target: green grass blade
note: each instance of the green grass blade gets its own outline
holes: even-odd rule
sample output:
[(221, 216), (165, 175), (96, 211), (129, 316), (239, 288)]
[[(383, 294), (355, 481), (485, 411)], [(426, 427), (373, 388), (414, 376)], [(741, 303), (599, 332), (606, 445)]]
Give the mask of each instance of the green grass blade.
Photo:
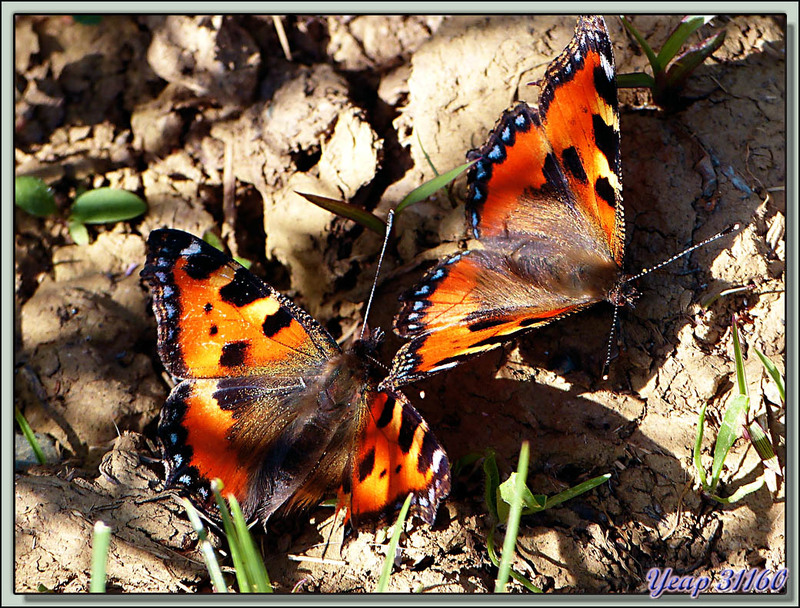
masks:
[(440, 175), (437, 169), (434, 165), (423, 145), (418, 131), (417, 133), (418, 143), (427, 162), (436, 176)]
[(581, 483), (573, 487), (563, 491), (551, 497), (547, 498), (546, 503), (544, 508), (551, 508), (557, 505), (580, 495), (604, 483), (609, 480), (612, 474), (604, 474)]
[(661, 66), (667, 66), (670, 62), (677, 54), (691, 35), (701, 27), (712, 20), (714, 16), (686, 16), (675, 29), (663, 46), (658, 54), (657, 59)]
[(88, 191), (77, 197), (71, 209), (70, 219), (78, 221), (84, 224), (94, 224), (118, 222), (132, 219), (146, 212), (148, 207), (145, 202), (133, 192), (106, 187)]
[(255, 545), (237, 499), (232, 494), (228, 498), (230, 504), (232, 517), (242, 555), (242, 561), (247, 572), (252, 592), (259, 593), (272, 593), (273, 589), (261, 555)]
[(630, 22), (623, 16), (621, 19), (624, 26), (634, 37), (645, 53), (653, 71), (654, 78), (661, 72), (663, 71), (663, 67), (660, 63), (655, 53), (646, 41)]
[(716, 489), (724, 462), (731, 447), (739, 435), (739, 430), (741, 422), (749, 406), (749, 397), (746, 395), (739, 394), (732, 395), (724, 415), (716, 441), (712, 469), (712, 477), (710, 487), (712, 492)]
[(704, 490), (708, 490), (707, 479), (706, 474), (701, 461), (701, 455), (702, 441), (704, 433), (704, 424), (707, 406), (704, 402), (698, 418), (697, 430), (693, 454), (694, 464), (700, 478), (701, 484)]
[(15, 205), (30, 214), (39, 217), (45, 217), (56, 214), (58, 209), (53, 195), (51, 190), (41, 179), (30, 176), (21, 176), (15, 178)]
[(379, 218), (370, 212), (343, 201), (306, 193), (295, 191), (296, 193), (312, 203), (324, 209), (342, 217), (349, 219), (382, 236), (385, 234), (386, 224), (383, 220)]
[(106, 589), (106, 576), (108, 552), (110, 541), (110, 528), (101, 521), (97, 521), (94, 527), (92, 546), (92, 566), (90, 586), (90, 593), (105, 593)]
[(500, 483), (499, 478), (499, 472), (497, 467), (495, 454), (493, 450), (487, 450), (483, 464), (483, 468), (485, 476), (485, 500), (490, 513), (496, 522), (499, 521), (497, 500), (498, 488)]
[(211, 488), (213, 492), (228, 543), (240, 593), (248, 593), (252, 592), (252, 584), (250, 579), (248, 570), (245, 566), (242, 548), (238, 536), (228, 505), (221, 494), (224, 484), (216, 477), (211, 483)]
[(426, 199), (436, 191), (446, 186), (477, 161), (471, 161), (443, 174), (438, 176), (416, 188), (405, 197), (396, 207), (395, 213), (399, 215), (406, 207)]
[[(494, 538), (496, 530), (496, 526), (493, 526), (490, 530), (487, 539), (487, 552), (491, 561), (495, 567), (499, 566), (500, 561), (496, 554)], [(542, 590), (535, 585), (528, 579), (512, 569), (509, 572), (510, 576), (525, 587), (525, 588), (534, 593), (542, 593)]]
[(734, 360), (736, 372), (738, 389), (739, 394), (747, 396), (749, 394), (747, 384), (740, 342), (736, 317), (734, 316), (732, 324), (732, 331), (734, 351)]
[(382, 593), (386, 592), (393, 567), (394, 559), (399, 541), (410, 506), (413, 495), (409, 494), (406, 498), (400, 511), (387, 549), (387, 553), (377, 587), (377, 592)]
[(523, 441), (521, 448), (517, 471), (514, 496), (510, 507), (502, 553), (494, 593), (505, 593), (511, 567), (511, 562), (515, 553), (516, 543), (522, 509), (524, 489), (526, 489), (525, 482), (527, 478), (529, 455), (529, 442)]
[(37, 440), (33, 431), (21, 411), (20, 411), (16, 405), (14, 409), (15, 415), (15, 419), (19, 426), (24, 436), (30, 445), (39, 464), (46, 464), (46, 458), (42, 449)]
[(713, 494), (710, 495), (711, 498), (723, 504), (732, 504), (738, 501), (742, 498), (758, 490), (764, 485), (765, 481), (763, 476), (755, 481), (738, 488), (730, 497), (725, 498), (717, 496)]
[(199, 540), (199, 547), (202, 554), (215, 592), (220, 593), (227, 593), (228, 589), (220, 567), (212, 544), (208, 539), (208, 534), (197, 512), (190, 502), (186, 499), (182, 497), (181, 501), (187, 514), (191, 524)]
[(785, 403), (785, 391), (784, 380), (778, 369), (773, 362), (769, 359), (759, 350), (755, 349), (756, 352), (767, 372), (776, 384), (782, 402)]

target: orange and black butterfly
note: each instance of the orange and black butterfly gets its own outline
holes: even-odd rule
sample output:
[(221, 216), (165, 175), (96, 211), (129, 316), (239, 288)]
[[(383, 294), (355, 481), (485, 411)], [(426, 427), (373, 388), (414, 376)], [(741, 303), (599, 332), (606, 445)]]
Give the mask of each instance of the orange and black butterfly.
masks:
[(624, 232), (618, 99), (612, 50), (603, 17), (581, 17), (572, 41), (547, 68), (537, 110), (522, 102), (503, 114), (482, 149), (468, 153), (469, 160), (476, 160), (468, 175), (467, 219), (475, 239), (469, 249), (445, 259), (428, 272), (420, 284), (400, 297), (404, 304), (395, 320), (395, 332), (409, 340), (396, 355), (387, 384), (400, 385), (454, 366), (467, 357), (492, 349), (519, 333), (544, 324), (605, 299), (619, 306), (633, 297), (633, 291), (623, 279)]
[(410, 340), (396, 354), (386, 386), (398, 386), (453, 367), (466, 358), (495, 348), (517, 335), (606, 299), (617, 307), (633, 302), (637, 294), (630, 282), (738, 228), (737, 224), (634, 276), (622, 274), (625, 238), (620, 150), (620, 122), (614, 59), (604, 19), (598, 16), (580, 17), (570, 44), (547, 66), (537, 109), (522, 102), (502, 115), (483, 147), (467, 155), (474, 163), (468, 174), (467, 220), (474, 238), (467, 250), (445, 259), (427, 273), (420, 284), (401, 296), (402, 307), (395, 319), (395, 333)]
[(213, 520), (218, 520), (209, 482), (220, 477), (225, 492), (236, 496), (248, 520), (258, 519), (265, 523), (275, 511), (312, 505), (328, 491), (338, 491), (339, 508), (346, 507), (348, 531), (361, 525), (386, 523), (399, 509), (408, 494), (412, 494), (412, 512), (433, 524), (438, 504), (450, 491), (449, 459), (424, 420), (400, 392), (379, 389), (368, 359), (377, 339), (358, 341), (352, 351), (343, 352), (330, 335), (309, 315), (232, 259), (191, 234), (175, 230), (154, 230), (148, 238), (147, 262), (141, 274), (152, 286), (154, 311), (158, 322), (158, 352), (167, 371), (179, 380), (163, 407), (158, 428), (166, 470), (166, 485), (176, 486)]

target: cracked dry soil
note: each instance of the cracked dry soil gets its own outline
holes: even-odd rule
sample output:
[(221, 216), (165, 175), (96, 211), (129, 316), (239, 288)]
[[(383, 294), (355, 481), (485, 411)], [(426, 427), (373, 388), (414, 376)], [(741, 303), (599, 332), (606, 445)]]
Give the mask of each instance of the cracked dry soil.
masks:
[[(107, 185), (135, 191), (148, 201), (148, 214), (132, 222), (91, 228), (90, 246), (72, 245), (64, 221), (15, 214), (15, 402), (37, 432), (50, 438), (60, 458), (54, 465), (20, 467), (15, 476), (15, 592), (34, 593), (39, 585), (63, 593), (87, 591), (92, 525), (100, 518), (114, 530), (108, 566), (109, 590), (125, 592), (206, 591), (210, 583), (180, 505), (159, 490), (162, 471), (153, 442), (156, 418), (170, 386), (155, 351), (156, 332), (147, 292), (138, 278), (148, 231), (164, 225), (200, 234), (215, 227), (233, 252), (254, 261), (254, 271), (291, 297), (341, 339), (359, 326), (380, 243), (376, 236), (305, 202), (294, 191), (347, 199), (382, 215), (433, 174), (422, 149), (441, 172), (463, 163), (466, 151), (481, 144), (503, 109), (516, 99), (537, 100), (535, 81), (573, 34), (574, 16), (290, 16), (283, 19), (293, 58), (285, 59), (271, 17), (109, 16), (96, 25), (81, 25), (66, 17), (19, 15), (15, 22), (15, 174), (42, 176), (65, 211), (77, 188)], [(786, 26), (781, 16), (721, 16), (712, 25), (727, 30), (725, 44), (689, 79), (685, 109), (667, 116), (655, 110), (642, 90), (622, 91), (622, 147), (628, 272), (647, 267), (736, 221), (743, 230), (641, 280), (638, 305), (621, 313), (621, 333), (608, 382), (599, 379), (612, 312), (603, 304), (531, 333), (521, 340), (404, 391), (433, 428), (454, 462), (469, 454), (495, 450), (503, 479), (514, 469), (522, 440), (532, 442), (529, 488), (548, 496), (598, 474), (612, 473), (608, 484), (522, 522), (514, 568), (549, 593), (647, 593), (647, 570), (657, 566), (718, 581), (724, 568), (785, 568), (785, 494), (782, 479), (727, 507), (710, 501), (701, 494), (691, 457), (699, 408), (709, 406), (702, 462), (710, 467), (712, 443), (734, 381), (730, 316), (740, 314), (754, 412), (767, 412), (782, 464), (785, 414), (752, 349), (758, 348), (785, 371)], [(491, 592), (496, 574), (485, 548), (489, 526), (480, 467), (458, 473), (434, 527), (409, 526), (391, 584), (392, 591)], [(343, 547), (340, 528), (320, 561), (333, 521), (332, 509), (318, 508), (292, 518), (274, 519), (258, 538), (277, 591), (372, 592), (384, 558), (384, 537), (365, 532)], [(371, 324), (389, 329), (399, 293), (419, 279), (425, 267), (464, 237), (464, 179), (456, 182), (452, 200), (440, 193), (402, 214), (383, 271)], [(724, 493), (758, 479), (764, 469), (749, 442), (739, 439), (722, 475)], [(616, 17), (607, 18), (619, 73), (646, 70), (647, 60)], [(634, 25), (658, 49), (677, 22), (677, 16), (633, 16)], [(382, 352), (387, 363), (401, 342), (391, 335)], [(715, 298), (725, 290), (744, 286), (749, 289)]]

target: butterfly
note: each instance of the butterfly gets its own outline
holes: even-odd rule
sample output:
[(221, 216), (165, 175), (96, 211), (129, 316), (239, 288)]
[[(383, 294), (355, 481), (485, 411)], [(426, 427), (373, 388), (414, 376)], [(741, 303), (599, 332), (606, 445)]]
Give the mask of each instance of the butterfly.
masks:
[(467, 155), (474, 163), (468, 174), (469, 191), (466, 212), (474, 240), (468, 249), (440, 261), (415, 288), (401, 295), (402, 306), (395, 319), (395, 333), (410, 340), (395, 355), (387, 384), (397, 386), (452, 367), (464, 359), (495, 348), (515, 336), (606, 299), (617, 306), (633, 301), (635, 292), (622, 274), (625, 238), (620, 155), (620, 126), (614, 59), (603, 17), (580, 17), (570, 44), (547, 66), (537, 110), (522, 101), (502, 115), (483, 147)]
[(236, 496), (247, 519), (265, 522), (276, 512), (314, 505), (327, 491), (337, 491), (338, 509), (346, 508), (345, 533), (366, 524), (384, 524), (397, 512), (408, 494), (412, 494), (411, 511), (432, 525), (439, 502), (450, 492), (450, 474), (448, 457), (424, 420), (400, 392), (379, 389), (370, 359), (380, 339), (374, 335), (345, 352), (316, 320), (235, 261), (198, 238), (179, 230), (159, 229), (149, 233), (146, 264), (141, 274), (153, 291), (153, 307), (158, 324), (158, 352), (167, 371), (179, 380), (162, 408), (158, 430), (166, 473), (166, 486), (176, 486), (215, 522), (218, 518), (209, 483), (215, 478), (222, 479), (225, 494)]

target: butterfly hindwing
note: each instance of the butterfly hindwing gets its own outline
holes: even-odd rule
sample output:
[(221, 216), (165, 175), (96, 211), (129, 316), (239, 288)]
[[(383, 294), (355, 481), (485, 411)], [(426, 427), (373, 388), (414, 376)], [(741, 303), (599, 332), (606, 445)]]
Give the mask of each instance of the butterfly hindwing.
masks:
[(364, 394), (365, 402), (359, 427), (355, 457), (350, 466), (348, 476), (340, 492), (340, 502), (346, 505), (354, 526), (366, 522), (387, 524), (403, 503), (408, 494), (412, 494), (411, 511), (429, 524), (433, 524), (438, 504), (450, 491), (450, 474), (447, 456), (426, 423), (403, 395), (392, 391), (369, 391)]
[[(604, 288), (600, 286), (595, 290), (571, 290), (569, 284), (553, 289), (562, 278), (556, 255), (552, 256), (545, 268), (536, 263), (544, 258), (523, 254), (517, 264), (513, 255), (490, 250), (475, 249), (466, 251), (446, 259), (429, 272), (420, 285), (401, 296), (404, 302), (395, 320), (396, 333), (410, 339), (393, 358), (390, 382), (398, 386), (432, 373), (451, 368), (463, 359), (496, 348), (519, 333), (563, 317), (595, 301)], [(614, 268), (609, 268), (609, 280), (613, 280)], [(564, 264), (570, 263), (561, 255)]]

